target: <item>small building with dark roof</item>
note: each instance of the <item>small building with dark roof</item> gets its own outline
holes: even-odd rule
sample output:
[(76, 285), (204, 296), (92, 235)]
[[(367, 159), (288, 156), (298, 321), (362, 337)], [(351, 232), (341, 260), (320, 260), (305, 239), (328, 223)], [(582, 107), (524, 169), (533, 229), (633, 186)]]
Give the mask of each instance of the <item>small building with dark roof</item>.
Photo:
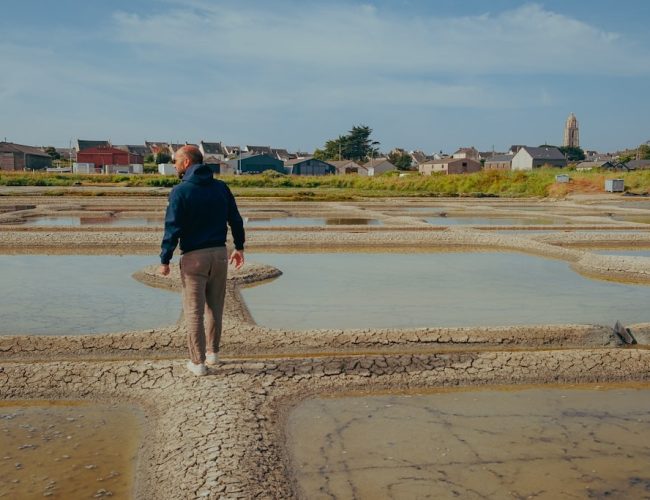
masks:
[(551, 146), (536, 147), (522, 146), (512, 159), (512, 170), (530, 170), (544, 166), (564, 167), (568, 164), (564, 154), (558, 148)]
[(0, 142), (0, 171), (40, 170), (52, 167), (52, 158), (40, 148), (8, 142)]
[(242, 157), (227, 161), (228, 169), (234, 172), (238, 172), (244, 174), (258, 174), (268, 170), (272, 170), (281, 173), (285, 173), (284, 163), (276, 158), (267, 154), (259, 154), (255, 155), (242, 155)]
[(336, 174), (336, 167), (324, 161), (313, 158), (306, 158), (291, 160), (285, 162), (285, 168), (287, 173), (293, 175), (309, 175), (318, 176)]
[(626, 163), (626, 166), (631, 170), (641, 170), (650, 169), (650, 160), (642, 160), (638, 159), (640, 160), (632, 160)]

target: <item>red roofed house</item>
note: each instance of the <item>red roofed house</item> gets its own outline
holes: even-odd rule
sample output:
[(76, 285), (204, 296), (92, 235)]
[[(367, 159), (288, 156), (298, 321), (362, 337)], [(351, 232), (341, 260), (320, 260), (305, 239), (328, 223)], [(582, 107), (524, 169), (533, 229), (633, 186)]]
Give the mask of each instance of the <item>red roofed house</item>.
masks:
[(118, 165), (143, 164), (144, 162), (142, 155), (133, 153), (111, 146), (100, 146), (88, 148), (77, 152), (77, 163), (91, 163), (98, 167), (103, 167), (107, 165)]

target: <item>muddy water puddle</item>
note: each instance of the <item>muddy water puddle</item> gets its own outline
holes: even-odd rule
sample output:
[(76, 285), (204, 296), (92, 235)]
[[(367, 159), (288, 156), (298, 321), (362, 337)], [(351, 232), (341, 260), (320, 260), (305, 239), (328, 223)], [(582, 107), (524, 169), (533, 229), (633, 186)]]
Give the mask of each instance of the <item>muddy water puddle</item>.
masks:
[(360, 218), (331, 218), (309, 217), (263, 217), (251, 216), (243, 218), (247, 227), (261, 227), (284, 226), (325, 226), (348, 225), (381, 225), (381, 221), (376, 219)]
[(566, 387), (500, 391), (448, 392), (418, 395), (389, 395), (306, 400), (292, 411), (287, 422), (288, 443), (293, 469), (303, 498), (313, 499), (349, 498), (366, 499), (391, 498), (522, 498), (650, 498), (650, 391), (649, 387), (629, 388)]
[(9, 499), (46, 498), (68, 499), (77, 498), (132, 498), (138, 446), (141, 439), (141, 413), (126, 407), (103, 405), (93, 405), (76, 402), (49, 401), (29, 402), (5, 402), (0, 403), (0, 497)]
[(2, 278), (3, 299), (0, 303), (0, 335), (26, 334), (71, 335), (137, 330), (162, 326), (176, 323), (180, 314), (180, 295), (173, 292), (149, 287), (133, 279), (131, 275), (145, 267), (156, 262), (154, 257), (140, 256), (0, 255), (0, 274)]
[(572, 270), (566, 262), (515, 253), (470, 252), (437, 252), (412, 254), (380, 254), (342, 253), (318, 254), (253, 254), (250, 258), (279, 268), (284, 274), (272, 282), (241, 290), (242, 294), (255, 321), (263, 326), (296, 330), (318, 328), (347, 328), (488, 326), (574, 323), (612, 325), (618, 320), (628, 324), (649, 321), (647, 306), (650, 290), (647, 286), (622, 284), (585, 278)]
[(21, 225), (28, 226), (44, 226), (48, 227), (67, 226), (88, 226), (95, 225), (125, 227), (138, 226), (152, 227), (150, 226), (161, 227), (165, 224), (162, 218), (122, 217), (107, 216), (103, 217), (57, 216), (44, 216), (26, 219)]

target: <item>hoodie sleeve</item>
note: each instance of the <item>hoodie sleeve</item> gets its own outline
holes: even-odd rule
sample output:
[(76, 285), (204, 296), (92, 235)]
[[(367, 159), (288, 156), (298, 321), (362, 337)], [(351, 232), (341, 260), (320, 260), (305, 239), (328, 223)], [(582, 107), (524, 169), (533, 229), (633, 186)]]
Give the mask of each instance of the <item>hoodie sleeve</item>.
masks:
[(173, 253), (177, 246), (181, 231), (182, 200), (176, 189), (173, 189), (169, 196), (169, 202), (166, 210), (164, 235), (162, 240), (160, 258), (162, 264), (169, 264), (172, 258)]
[(226, 188), (228, 199), (228, 223), (231, 229), (235, 247), (238, 250), (244, 250), (245, 234), (243, 220), (238, 210), (234, 196), (226, 184)]

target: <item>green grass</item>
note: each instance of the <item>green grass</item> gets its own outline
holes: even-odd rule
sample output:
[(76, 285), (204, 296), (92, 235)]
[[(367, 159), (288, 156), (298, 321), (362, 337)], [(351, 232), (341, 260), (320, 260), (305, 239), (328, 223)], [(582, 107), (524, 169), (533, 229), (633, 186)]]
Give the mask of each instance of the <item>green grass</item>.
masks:
[[(401, 177), (394, 175), (385, 175), (377, 177), (365, 177), (353, 175), (339, 176), (290, 176), (274, 173), (266, 173), (258, 175), (224, 176), (220, 177), (240, 196), (263, 197), (277, 197), (295, 200), (344, 200), (359, 197), (390, 197), (409, 196), (432, 197), (561, 197), (572, 192), (603, 193), (605, 178), (623, 178), (628, 191), (642, 193), (650, 191), (650, 171), (626, 172), (578, 172), (568, 169), (542, 168), (531, 172), (485, 171), (473, 174), (420, 176), (412, 175)], [(60, 187), (80, 185), (91, 186), (161, 187), (172, 187), (180, 181), (175, 177), (156, 175), (84, 175), (0, 172), (0, 185), (11, 186), (41, 186)], [(570, 174), (571, 182), (567, 184), (557, 184), (554, 177), (560, 173)]]

